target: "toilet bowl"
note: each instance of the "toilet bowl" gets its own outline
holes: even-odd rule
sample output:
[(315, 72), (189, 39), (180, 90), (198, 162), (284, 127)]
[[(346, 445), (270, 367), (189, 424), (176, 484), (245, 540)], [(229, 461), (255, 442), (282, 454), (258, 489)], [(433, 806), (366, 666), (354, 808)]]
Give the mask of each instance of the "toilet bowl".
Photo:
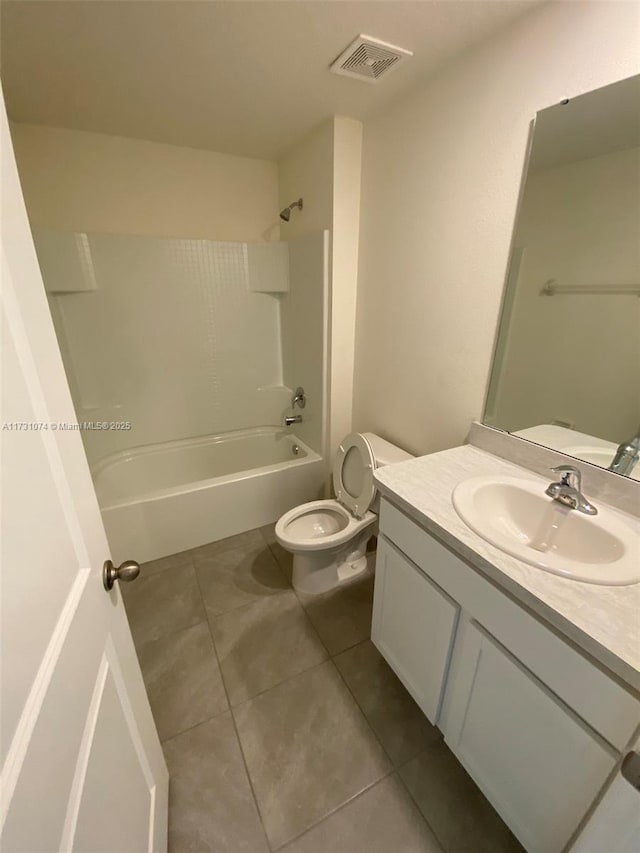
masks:
[(275, 535), (281, 546), (293, 554), (293, 586), (300, 593), (319, 594), (351, 581), (367, 570), (366, 544), (376, 531), (378, 497), (373, 475), (374, 468), (410, 459), (411, 455), (372, 433), (351, 433), (341, 443), (336, 453), (333, 466), (333, 484), (336, 498), (314, 501), (297, 506), (283, 515), (276, 524)]

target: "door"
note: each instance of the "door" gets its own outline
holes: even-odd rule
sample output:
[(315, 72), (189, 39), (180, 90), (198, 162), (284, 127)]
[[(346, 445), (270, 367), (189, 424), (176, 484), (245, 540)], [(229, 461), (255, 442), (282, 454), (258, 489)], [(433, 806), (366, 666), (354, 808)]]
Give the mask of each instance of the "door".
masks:
[(616, 761), (616, 753), (569, 708), (477, 623), (463, 619), (459, 627), (444, 704), (441, 727), (449, 747), (529, 853), (560, 853), (596, 797)]
[(606, 792), (594, 811), (574, 845), (571, 849), (572, 853), (636, 853), (640, 848), (640, 736), (636, 741), (633, 751), (626, 754), (622, 767), (618, 770)]
[(168, 776), (140, 672), (117, 583), (110, 593), (104, 589), (101, 576), (108, 546), (79, 433), (72, 428), (75, 418), (32, 241), (2, 102), (0, 106), (2, 186), (1, 256), (2, 308), (2, 423), (0, 435), (2, 474), (1, 654), (0, 745), (2, 761), (0, 847), (6, 853), (47, 853), (61, 849), (95, 853), (131, 853), (166, 850)]
[(372, 632), (372, 640), (433, 725), (437, 722), (458, 615), (459, 606), (385, 538), (380, 537), (377, 551)]

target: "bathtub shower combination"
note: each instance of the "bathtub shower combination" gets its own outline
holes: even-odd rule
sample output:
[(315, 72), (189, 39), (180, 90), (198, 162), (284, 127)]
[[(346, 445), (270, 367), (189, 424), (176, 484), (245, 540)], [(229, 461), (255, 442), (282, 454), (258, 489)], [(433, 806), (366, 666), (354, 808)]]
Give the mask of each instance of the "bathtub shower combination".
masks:
[[(68, 234), (38, 231), (34, 238), (78, 420), (131, 423), (131, 430), (94, 430), (82, 433), (114, 562), (132, 558), (142, 562), (191, 548), (270, 523), (296, 505), (322, 496), (326, 398), (327, 232), (284, 243), (247, 244), (96, 234)], [(304, 387), (307, 404), (302, 412), (291, 403), (298, 385)]]
[(317, 494), (318, 484), (322, 479), (322, 458), (292, 434), (275, 428), (260, 428), (214, 436), (170, 442), (117, 453), (106, 458), (94, 468), (94, 481), (114, 561), (119, 562), (134, 552), (142, 562), (177, 552), (271, 523), (283, 512)]

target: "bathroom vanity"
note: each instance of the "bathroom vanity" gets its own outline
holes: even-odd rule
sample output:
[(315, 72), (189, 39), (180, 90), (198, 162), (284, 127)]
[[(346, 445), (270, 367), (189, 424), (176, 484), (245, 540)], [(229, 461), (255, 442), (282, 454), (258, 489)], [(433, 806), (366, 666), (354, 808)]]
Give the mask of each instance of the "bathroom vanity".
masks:
[[(587, 814), (635, 739), (640, 721), (640, 584), (615, 587), (589, 584), (547, 573), (494, 547), (466, 526), (453, 507), (451, 495), (458, 483), (479, 475), (529, 478), (544, 490), (549, 481), (474, 447), (464, 446), (376, 471), (376, 481), (382, 496), (372, 632), (373, 641), (430, 721), (440, 728), (449, 747), (528, 852), (555, 853), (570, 848)], [(634, 518), (627, 518), (632, 534), (639, 535)]]

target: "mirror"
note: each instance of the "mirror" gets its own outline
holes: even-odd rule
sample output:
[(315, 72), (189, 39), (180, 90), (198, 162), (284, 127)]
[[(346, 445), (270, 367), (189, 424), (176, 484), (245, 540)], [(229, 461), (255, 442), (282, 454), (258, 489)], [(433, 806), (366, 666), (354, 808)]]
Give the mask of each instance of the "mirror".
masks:
[(640, 79), (639, 75), (561, 103), (537, 113), (514, 233), (483, 423), (640, 480), (640, 258)]

